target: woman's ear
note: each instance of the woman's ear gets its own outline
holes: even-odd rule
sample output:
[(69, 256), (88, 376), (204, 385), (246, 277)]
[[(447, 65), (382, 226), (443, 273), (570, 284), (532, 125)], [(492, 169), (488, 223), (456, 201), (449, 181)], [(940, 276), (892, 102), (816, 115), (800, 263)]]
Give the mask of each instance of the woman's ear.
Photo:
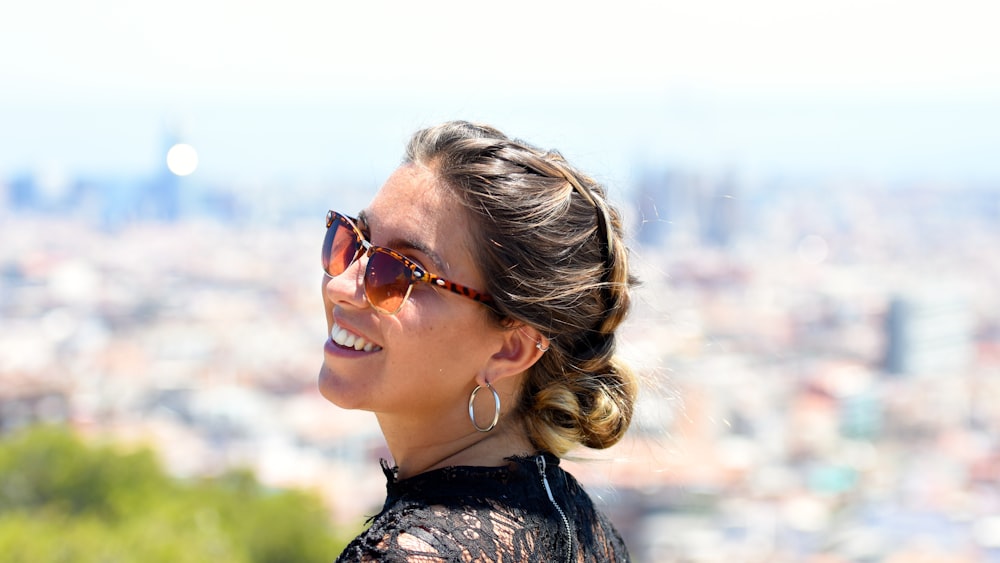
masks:
[(477, 376), (477, 383), (483, 385), (523, 373), (536, 363), (549, 348), (549, 340), (531, 326), (521, 325), (504, 331), (501, 348), (491, 356), (484, 369)]

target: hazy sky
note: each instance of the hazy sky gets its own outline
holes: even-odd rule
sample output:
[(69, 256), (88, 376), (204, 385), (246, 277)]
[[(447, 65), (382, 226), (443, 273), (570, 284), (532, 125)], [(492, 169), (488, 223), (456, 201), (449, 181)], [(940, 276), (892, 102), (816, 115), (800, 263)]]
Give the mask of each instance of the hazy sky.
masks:
[(540, 144), (560, 147), (616, 177), (643, 160), (778, 170), (853, 169), (861, 173), (894, 174), (910, 165), (914, 173), (1000, 178), (1000, 165), (987, 155), (1000, 153), (1000, 32), (1000, 3), (991, 0), (893, 1), (716, 0), (608, 3), (523, 1), (485, 2), (416, 2), (248, 1), (174, 0), (170, 2), (39, 0), (3, 3), (0, 14), (0, 177), (30, 167), (55, 166), (82, 173), (133, 172), (159, 163), (165, 118), (177, 123), (185, 138), (199, 147), (205, 177), (223, 178), (237, 175), (322, 177), (379, 174), (413, 128), (453, 116), (489, 121)]

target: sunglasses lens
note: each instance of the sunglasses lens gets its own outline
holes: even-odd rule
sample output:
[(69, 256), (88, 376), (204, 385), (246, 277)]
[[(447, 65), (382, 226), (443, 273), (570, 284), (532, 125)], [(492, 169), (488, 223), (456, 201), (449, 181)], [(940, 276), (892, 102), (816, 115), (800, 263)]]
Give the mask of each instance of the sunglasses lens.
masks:
[(323, 269), (331, 276), (336, 276), (344, 272), (352, 263), (360, 247), (360, 243), (352, 229), (338, 218), (333, 223), (328, 229), (324, 240), (322, 253)]
[(366, 269), (365, 290), (370, 303), (377, 308), (390, 314), (398, 311), (408, 296), (411, 286), (412, 272), (406, 265), (390, 255), (383, 252), (375, 251), (370, 258)]

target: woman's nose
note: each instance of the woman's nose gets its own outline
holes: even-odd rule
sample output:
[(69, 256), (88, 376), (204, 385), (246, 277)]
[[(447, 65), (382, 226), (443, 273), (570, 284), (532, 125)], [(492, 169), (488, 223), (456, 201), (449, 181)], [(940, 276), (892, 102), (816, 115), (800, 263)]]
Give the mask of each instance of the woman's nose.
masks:
[(326, 300), (334, 304), (349, 304), (359, 308), (368, 306), (364, 291), (364, 269), (367, 263), (366, 257), (362, 256), (354, 262), (349, 267), (337, 276), (324, 275), (323, 291)]

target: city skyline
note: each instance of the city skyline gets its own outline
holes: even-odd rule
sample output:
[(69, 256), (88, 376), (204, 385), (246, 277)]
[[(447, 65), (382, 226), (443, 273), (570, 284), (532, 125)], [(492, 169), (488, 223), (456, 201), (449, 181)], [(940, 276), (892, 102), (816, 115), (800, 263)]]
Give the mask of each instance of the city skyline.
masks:
[(200, 104), (177, 112), (155, 104), (60, 106), (0, 106), (0, 119), (14, 132), (0, 139), (0, 182), (20, 173), (103, 179), (147, 175), (163, 168), (166, 151), (162, 141), (168, 134), (196, 147), (201, 161), (192, 183), (225, 184), (287, 182), (286, 189), (309, 183), (342, 181), (378, 185), (398, 162), (406, 138), (416, 129), (442, 120), (459, 118), (485, 122), (544, 147), (559, 147), (570, 159), (620, 190), (629, 187), (648, 167), (738, 174), (764, 178), (825, 178), (834, 176), (888, 183), (945, 183), (983, 187), (1000, 186), (1000, 161), (994, 157), (1000, 144), (1000, 102), (974, 98), (963, 103), (944, 100), (813, 99), (780, 97), (739, 99), (705, 94), (677, 92), (660, 96), (635, 95), (625, 105), (612, 98), (566, 101), (550, 97), (522, 97), (495, 104), (481, 99), (394, 102), (390, 100), (342, 100), (325, 103)]
[[(657, 178), (678, 195), (657, 212), (670, 228), (633, 249), (633, 262), (642, 281), (620, 343), (622, 358), (642, 373), (643, 389), (633, 429), (618, 448), (604, 452), (578, 452), (585, 461), (567, 460), (567, 465), (620, 523), (636, 561), (681, 561), (700, 553), (706, 561), (802, 559), (909, 561), (915, 553), (949, 554), (954, 562), (1000, 561), (1000, 513), (997, 494), (998, 352), (997, 259), (981, 249), (996, 247), (997, 223), (986, 201), (929, 188), (901, 201), (892, 190), (782, 189), (767, 192), (769, 202), (712, 198), (722, 187), (703, 177)], [(325, 403), (314, 386), (319, 350), (326, 333), (317, 287), (318, 217), (276, 225), (186, 220), (129, 222), (117, 230), (94, 229), (82, 217), (16, 212), (5, 215), (8, 236), (0, 249), (0, 378), (4, 380), (0, 425), (9, 430), (34, 421), (62, 421), (86, 435), (153, 444), (171, 473), (186, 478), (235, 466), (250, 466), (269, 487), (306, 487), (322, 492), (337, 523), (376, 509), (384, 486), (376, 459), (388, 456), (371, 413), (343, 411)], [(945, 330), (931, 334), (920, 314), (887, 323), (893, 300), (910, 297)], [(939, 361), (930, 362), (911, 335), (938, 338)], [(894, 332), (902, 370), (892, 368)]]

